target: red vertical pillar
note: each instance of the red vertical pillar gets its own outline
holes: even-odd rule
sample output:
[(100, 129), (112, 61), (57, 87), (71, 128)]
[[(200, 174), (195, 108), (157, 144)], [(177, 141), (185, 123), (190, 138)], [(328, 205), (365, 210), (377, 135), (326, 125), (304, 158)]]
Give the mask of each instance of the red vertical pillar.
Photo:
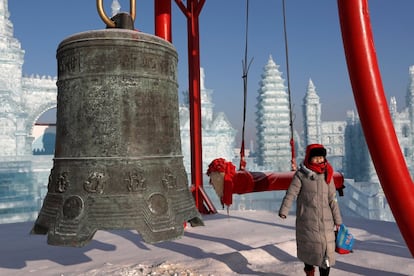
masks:
[[(202, 143), (201, 101), (200, 84), (200, 60), (199, 37), (199, 15), (206, 0), (187, 0), (187, 6), (184, 5), (181, 0), (174, 0), (187, 19), (188, 49), (189, 96), (190, 118), (191, 170), (191, 177), (193, 192), (195, 196), (196, 205), (200, 213), (216, 213), (217, 211), (203, 190)], [(205, 202), (207, 206), (204, 205)]]
[(154, 0), (155, 25), (155, 35), (164, 39), (170, 42), (172, 42), (171, 22), (171, 0)]
[(191, 138), (191, 159), (192, 169), (191, 173), (192, 183), (195, 187), (195, 195), (196, 205), (199, 211), (203, 211), (203, 201), (198, 190), (203, 185), (202, 158), (202, 138), (201, 115), (200, 75), (200, 59), (199, 36), (199, 22), (198, 17), (204, 2), (203, 0), (201, 4), (193, 0), (188, 0), (186, 12), (188, 33), (188, 59), (189, 81), (190, 120)]
[[(356, 104), (367, 144), (382, 187), (399, 228), (412, 255), (414, 256), (414, 196), (413, 183), (398, 142), (385, 96), (375, 50), (369, 15), (367, 0), (338, 0), (338, 7), (343, 41), (349, 74)], [(385, 147), (387, 151), (387, 155), (382, 154)]]

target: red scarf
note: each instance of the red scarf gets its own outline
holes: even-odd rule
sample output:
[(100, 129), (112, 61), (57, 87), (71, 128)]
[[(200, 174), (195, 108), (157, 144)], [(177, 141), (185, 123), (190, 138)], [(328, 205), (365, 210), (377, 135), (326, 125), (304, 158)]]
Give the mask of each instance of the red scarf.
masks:
[(322, 163), (317, 164), (315, 163), (304, 162), (304, 165), (309, 169), (319, 174), (325, 174), (325, 181), (326, 181), (328, 185), (332, 179), (333, 175), (333, 169), (332, 167), (326, 159), (325, 158), (326, 161)]
[(323, 147), (322, 145), (316, 144), (312, 144), (307, 147), (306, 153), (304, 161), (304, 165), (309, 169), (319, 174), (325, 174), (325, 180), (328, 185), (332, 179), (334, 171), (332, 167), (328, 161), (325, 156), (325, 161), (322, 163), (316, 164), (318, 163), (311, 163), (310, 160), (309, 155), (310, 157), (310, 151), (314, 148)]

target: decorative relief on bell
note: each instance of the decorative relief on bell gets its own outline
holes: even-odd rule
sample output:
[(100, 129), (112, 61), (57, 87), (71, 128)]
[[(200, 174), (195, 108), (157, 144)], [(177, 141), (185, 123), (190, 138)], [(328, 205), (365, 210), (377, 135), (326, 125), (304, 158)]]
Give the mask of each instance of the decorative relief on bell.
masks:
[(162, 179), (162, 182), (164, 186), (168, 189), (173, 189), (177, 188), (177, 179), (175, 175), (174, 175), (169, 167), (166, 167), (164, 171), (164, 175)]
[(55, 188), (56, 188), (56, 192), (64, 193), (67, 189), (70, 183), (68, 179), (68, 173), (66, 172), (61, 172), (57, 177)]
[(159, 193), (155, 193), (151, 195), (148, 200), (148, 207), (151, 212), (156, 215), (164, 215), (167, 213), (168, 209), (168, 203), (167, 199), (163, 194)]
[(146, 190), (146, 182), (145, 184), (146, 179), (145, 179), (143, 170), (140, 168), (135, 169), (137, 170), (131, 171), (130, 171), (127, 179), (124, 180), (127, 182), (127, 187), (128, 191), (133, 192), (142, 191)]
[(72, 219), (78, 218), (81, 214), (83, 210), (84, 206), (84, 203), (81, 197), (77, 196), (71, 196), (65, 200), (63, 206), (62, 211), (63, 209), (63, 215), (65, 219), (74, 220)]
[(96, 172), (92, 172), (84, 183), (84, 189), (88, 192), (93, 193), (97, 193), (102, 194), (104, 189), (104, 174), (102, 173)]

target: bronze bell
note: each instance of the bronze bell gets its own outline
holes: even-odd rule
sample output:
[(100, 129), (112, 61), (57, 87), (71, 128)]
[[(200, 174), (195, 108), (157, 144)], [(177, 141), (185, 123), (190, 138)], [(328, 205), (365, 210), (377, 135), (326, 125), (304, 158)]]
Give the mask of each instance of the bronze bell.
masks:
[(75, 34), (61, 42), (57, 50), (58, 80), (56, 142), (54, 162), (49, 178), (47, 195), (32, 231), (33, 234), (48, 234), (48, 244), (64, 246), (83, 246), (90, 241), (97, 230), (122, 229), (136, 229), (142, 236), (144, 241), (152, 243), (178, 238), (183, 234), (185, 221), (189, 221), (194, 226), (203, 225), (201, 217), (195, 206), (193, 198), (189, 190), (181, 149), (178, 106), (177, 63), (177, 53), (172, 44), (158, 37), (133, 30), (119, 29), (106, 29)]

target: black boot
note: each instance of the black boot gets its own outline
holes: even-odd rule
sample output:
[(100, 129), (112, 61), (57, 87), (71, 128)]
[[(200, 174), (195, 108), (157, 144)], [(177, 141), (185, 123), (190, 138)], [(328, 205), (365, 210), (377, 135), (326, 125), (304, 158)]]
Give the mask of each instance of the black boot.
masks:
[(324, 268), (319, 267), (320, 276), (328, 276), (330, 271), (330, 267)]

